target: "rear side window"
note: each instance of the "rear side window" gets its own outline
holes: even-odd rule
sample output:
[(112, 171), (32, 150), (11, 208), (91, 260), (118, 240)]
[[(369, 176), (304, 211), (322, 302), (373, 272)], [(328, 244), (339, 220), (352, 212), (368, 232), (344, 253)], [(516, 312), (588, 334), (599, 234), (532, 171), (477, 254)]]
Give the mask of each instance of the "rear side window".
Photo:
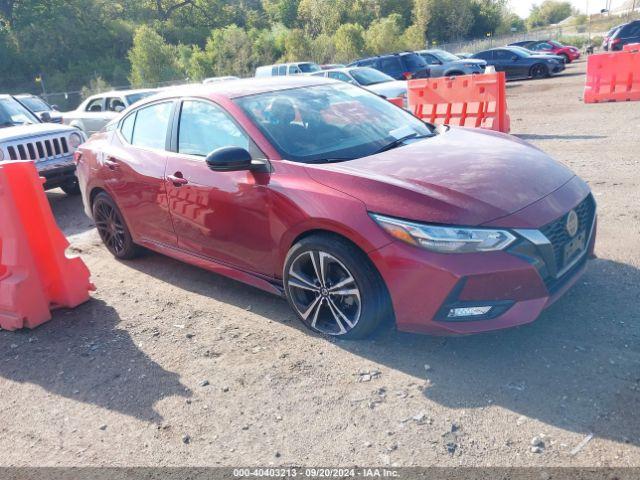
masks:
[(476, 58), (486, 60), (492, 60), (493, 58), (493, 52), (491, 51), (484, 51), (486, 52), (481, 52), (473, 56)]
[(513, 51), (505, 50), (498, 50), (494, 52), (495, 59), (504, 61), (511, 60), (516, 55)]
[(131, 143), (134, 126), (135, 122), (136, 114), (135, 112), (126, 117), (122, 122), (120, 129), (120, 132), (124, 139), (129, 143)]
[(278, 71), (278, 67), (274, 66), (271, 71), (272, 76), (277, 76)]
[(103, 99), (101, 98), (96, 98), (88, 103), (86, 109), (86, 111), (93, 112), (100, 112), (102, 111), (102, 107)]
[(299, 74), (300, 72), (299, 68), (295, 65), (291, 65), (288, 67), (288, 71), (289, 75)]
[(413, 71), (423, 69), (427, 66), (426, 61), (420, 55), (414, 54), (410, 54), (408, 55), (403, 55), (402, 57), (406, 65), (408, 71)]
[(631, 37), (640, 36), (640, 23), (633, 23), (623, 27), (623, 28), (618, 36), (623, 38), (627, 37)]
[(381, 59), (380, 60), (380, 69), (385, 72), (399, 73), (402, 72), (402, 65), (400, 61), (399, 57), (386, 57)]
[(278, 67), (278, 74), (279, 76), (283, 76), (286, 75), (287, 67), (286, 65), (282, 65)]
[(191, 155), (204, 156), (219, 148), (231, 146), (242, 147), (249, 151), (249, 138), (221, 108), (211, 103), (197, 100), (185, 100), (181, 111), (178, 138), (178, 152)]
[(164, 149), (166, 145), (166, 138), (171, 115), (173, 102), (165, 102), (138, 109), (133, 131), (131, 144), (135, 146), (145, 148)]
[(373, 67), (375, 63), (375, 59), (366, 59), (358, 62), (357, 63), (358, 66), (366, 67), (365, 66)]

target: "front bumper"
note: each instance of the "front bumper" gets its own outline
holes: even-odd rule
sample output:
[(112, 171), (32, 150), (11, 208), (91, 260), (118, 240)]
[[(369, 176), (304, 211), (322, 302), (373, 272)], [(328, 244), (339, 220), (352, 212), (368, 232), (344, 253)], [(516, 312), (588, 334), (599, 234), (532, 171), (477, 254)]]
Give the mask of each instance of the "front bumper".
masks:
[(39, 161), (35, 162), (36, 167), (40, 176), (45, 178), (44, 189), (47, 190), (65, 185), (76, 180), (76, 166), (73, 159), (73, 155), (67, 155), (69, 156), (43, 161)]
[[(595, 205), (594, 213), (584, 250), (564, 268), (556, 268), (553, 252), (519, 234), (519, 241), (506, 251), (471, 254), (441, 254), (427, 251), (396, 241), (370, 254), (371, 258), (383, 277), (390, 293), (398, 329), (402, 331), (441, 335), (472, 334), (512, 327), (533, 322), (544, 310), (562, 296), (579, 278), (585, 270), (588, 258), (593, 257), (596, 233)], [(454, 308), (479, 306), (492, 306), (492, 310), (485, 317), (449, 318), (448, 313)], [(566, 208), (566, 213), (579, 204)]]

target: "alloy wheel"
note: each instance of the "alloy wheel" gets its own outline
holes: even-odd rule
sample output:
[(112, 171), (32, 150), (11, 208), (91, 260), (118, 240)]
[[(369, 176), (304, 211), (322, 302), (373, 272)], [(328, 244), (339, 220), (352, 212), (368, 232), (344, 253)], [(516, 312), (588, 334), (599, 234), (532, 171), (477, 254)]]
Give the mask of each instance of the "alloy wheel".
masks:
[(94, 216), (95, 223), (101, 238), (110, 251), (117, 255), (121, 255), (124, 252), (126, 243), (126, 235), (123, 222), (119, 214), (112, 205), (105, 202), (101, 202), (96, 205)]
[(307, 250), (298, 255), (291, 263), (288, 271), (287, 286), (289, 296), (296, 310), (306, 324), (312, 329), (324, 334), (339, 336), (348, 333), (358, 324), (362, 310), (362, 300), (360, 291), (354, 276), (345, 265), (332, 255), (324, 251), (314, 250)]

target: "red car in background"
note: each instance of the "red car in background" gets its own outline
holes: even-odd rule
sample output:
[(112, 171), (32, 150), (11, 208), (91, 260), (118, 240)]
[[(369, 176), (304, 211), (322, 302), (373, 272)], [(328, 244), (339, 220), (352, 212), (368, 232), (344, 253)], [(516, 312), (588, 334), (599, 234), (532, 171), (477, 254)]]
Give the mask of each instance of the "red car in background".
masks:
[(479, 129), (434, 127), (371, 93), (350, 84), (313, 77), (291, 77), (272, 79), (253, 79), (168, 90), (127, 109), (119, 120), (81, 146), (76, 157), (85, 210), (91, 216), (106, 247), (119, 259), (133, 258), (142, 246), (285, 297), (298, 317), (314, 332), (346, 338), (360, 338), (372, 333), (383, 320), (394, 320), (401, 331), (465, 335), (530, 323), (578, 279), (595, 247), (596, 206), (587, 184), (538, 149), (514, 137)]
[(571, 46), (566, 46), (554, 40), (546, 40), (544, 41), (526, 41), (513, 43), (511, 46), (520, 46), (532, 51), (546, 53), (552, 53), (565, 58), (565, 63), (570, 63), (580, 58), (581, 54), (578, 48)]

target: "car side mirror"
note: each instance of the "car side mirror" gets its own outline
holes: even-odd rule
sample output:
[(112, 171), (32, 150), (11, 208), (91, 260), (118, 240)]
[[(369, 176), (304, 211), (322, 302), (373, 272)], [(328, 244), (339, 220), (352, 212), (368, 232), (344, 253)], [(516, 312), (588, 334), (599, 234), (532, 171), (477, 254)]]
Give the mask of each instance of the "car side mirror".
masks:
[(114, 107), (114, 111), (117, 113), (119, 113), (125, 110), (125, 107), (122, 105), (118, 105)]
[(40, 113), (40, 119), (44, 122), (50, 122), (51, 120), (51, 116), (49, 112), (48, 111), (44, 111)]
[(207, 155), (205, 160), (210, 169), (214, 171), (228, 172), (231, 171), (254, 170), (254, 167), (250, 153), (244, 148), (233, 146), (221, 147), (211, 152)]

